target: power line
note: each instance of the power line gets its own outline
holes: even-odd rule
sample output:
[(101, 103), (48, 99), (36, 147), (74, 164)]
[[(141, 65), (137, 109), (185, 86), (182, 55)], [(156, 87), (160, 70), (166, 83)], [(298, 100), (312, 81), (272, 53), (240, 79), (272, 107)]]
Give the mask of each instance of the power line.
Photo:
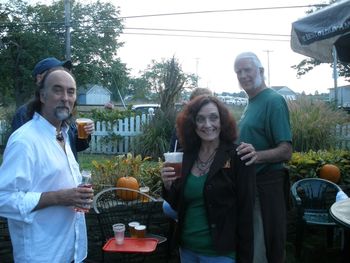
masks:
[[(184, 12), (164, 13), (156, 14), (152, 14), (118, 17), (118, 19), (146, 18), (147, 17), (172, 16), (181, 15), (191, 15), (196, 14), (215, 13), (233, 12), (254, 11), (277, 10), (284, 9), (307, 8), (317, 7), (318, 8), (329, 6), (326, 4), (315, 4), (313, 5), (287, 6), (268, 7), (250, 8), (233, 9), (217, 10), (194, 11)], [(32, 25), (51, 24), (55, 24), (60, 25), (64, 24), (64, 21), (43, 21), (39, 22), (29, 22), (25, 23), (5, 22), (0, 22), (0, 27), (6, 26), (17, 25)], [(70, 21), (73, 23), (87, 23), (92, 22), (94, 23), (111, 21), (111, 19), (97, 19), (99, 20), (85, 19), (87, 20), (82, 20)]]
[(259, 35), (264, 36), (283, 37), (290, 37), (290, 34), (286, 35), (284, 34), (280, 34), (260, 33), (254, 33), (242, 32), (222, 31), (215, 31), (201, 30), (181, 29), (175, 29), (167, 28), (169, 29), (161, 28), (156, 28), (130, 27), (126, 27), (123, 29), (128, 30), (135, 30), (154, 31), (166, 31), (181, 32), (200, 33), (204, 33), (223, 34), (230, 34), (249, 35)]
[(154, 33), (130, 33), (124, 32), (121, 34), (132, 35), (142, 35), (155, 36), (159, 36), (170, 37), (168, 36), (177, 37), (182, 37), (199, 38), (203, 38), (222, 39), (231, 39), (250, 40), (254, 40), (269, 41), (288, 42), (291, 40), (289, 39), (277, 39), (257, 38), (239, 37), (219, 36), (199, 35), (195, 35), (175, 34), (160, 34)]
[(309, 5), (291, 6), (286, 6), (268, 7), (248, 8), (233, 9), (215, 10), (194, 11), (184, 12), (165, 13), (155, 14), (129, 16), (121, 17), (119, 17), (123, 19), (140, 18), (151, 17), (164, 16), (185, 15), (199, 14), (212, 13), (236, 12), (251, 11), (255, 11), (276, 10), (285, 9), (306, 8), (310, 8), (314, 7), (319, 8), (324, 7), (329, 5), (326, 4), (317, 4), (313, 5)]

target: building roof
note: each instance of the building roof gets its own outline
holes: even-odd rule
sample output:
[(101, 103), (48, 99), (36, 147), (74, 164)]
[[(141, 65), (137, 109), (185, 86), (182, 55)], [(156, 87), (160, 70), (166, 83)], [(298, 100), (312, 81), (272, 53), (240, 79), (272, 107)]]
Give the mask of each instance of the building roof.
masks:
[(78, 94), (81, 95), (87, 94), (91, 92), (92, 90), (97, 89), (102, 89), (106, 91), (107, 93), (112, 94), (112, 92), (107, 88), (97, 84), (87, 84), (87, 85), (79, 87)]

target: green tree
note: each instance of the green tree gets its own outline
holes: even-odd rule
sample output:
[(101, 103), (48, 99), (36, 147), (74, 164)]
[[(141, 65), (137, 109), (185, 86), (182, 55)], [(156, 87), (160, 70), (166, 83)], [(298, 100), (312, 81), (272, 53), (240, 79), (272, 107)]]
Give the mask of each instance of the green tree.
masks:
[(184, 73), (177, 59), (173, 56), (172, 58), (167, 60), (163, 59), (160, 63), (153, 60), (151, 64), (147, 68), (143, 74), (142, 77), (147, 80), (152, 91), (156, 94), (161, 105), (161, 110), (165, 113), (169, 112), (174, 110), (175, 106), (175, 102), (179, 99), (181, 92), (186, 88), (191, 89), (195, 87), (197, 79), (194, 74), (190, 74)]
[[(0, 92), (6, 96), (0, 97), (0, 103), (7, 104), (14, 100), (17, 105), (21, 104), (31, 96), (35, 88), (31, 73), (35, 63), (48, 56), (53, 56), (60, 59), (64, 59), (65, 47), (64, 4), (63, 0), (54, 1), (51, 5), (36, 4), (32, 6), (23, 1), (10, 1), (0, 5), (0, 34), (1, 38), (0, 61)], [(90, 4), (84, 4), (71, 0), (71, 35), (73, 70), (76, 76), (78, 85), (83, 85), (88, 83), (101, 84), (109, 88), (117, 99), (117, 88), (121, 89), (126, 86), (129, 71), (117, 56), (117, 49), (123, 45), (118, 38), (123, 29), (118, 9), (110, 3), (102, 3), (98, 1)]]
[(196, 76), (192, 74), (187, 74), (183, 72), (181, 66), (174, 56), (171, 59), (165, 60), (164, 59), (160, 62), (152, 61), (152, 63), (143, 74), (142, 76), (149, 84), (150, 89), (156, 94), (161, 105), (160, 110), (156, 111), (155, 115), (144, 129), (144, 133), (141, 135), (139, 147), (135, 150), (146, 156), (150, 156), (156, 159), (169, 149), (169, 143), (174, 127), (176, 112), (175, 107), (175, 103), (180, 96), (181, 92), (186, 88), (191, 89), (196, 86)]

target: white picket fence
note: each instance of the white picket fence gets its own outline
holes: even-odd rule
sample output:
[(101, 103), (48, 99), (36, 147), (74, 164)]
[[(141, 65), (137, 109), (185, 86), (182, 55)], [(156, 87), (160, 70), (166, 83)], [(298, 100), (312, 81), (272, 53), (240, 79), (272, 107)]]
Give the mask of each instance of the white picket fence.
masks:
[[(95, 122), (95, 131), (91, 137), (90, 147), (83, 152), (87, 153), (121, 154), (130, 152), (136, 144), (138, 140), (138, 136), (142, 133), (143, 125), (149, 122), (153, 115), (145, 114), (140, 115), (142, 116), (137, 116), (118, 120), (112, 123), (111, 122), (99, 121)], [(6, 142), (5, 134), (6, 130), (6, 122), (0, 119), (0, 146), (4, 146)]]
[(132, 117), (118, 120), (113, 124), (105, 122), (99, 122), (99, 121), (95, 123), (95, 131), (91, 137), (90, 147), (84, 152), (93, 153), (117, 154), (127, 153), (133, 149), (136, 144), (138, 140), (138, 136), (142, 134), (143, 124), (149, 123), (148, 122), (151, 117), (152, 116), (143, 114), (140, 116)]
[(337, 143), (335, 147), (335, 148), (339, 149), (343, 149), (350, 150), (350, 124), (345, 124), (343, 125), (336, 125), (335, 129), (334, 130), (335, 134), (338, 139)]
[[(90, 147), (83, 152), (87, 153), (121, 154), (133, 151), (134, 147), (138, 142), (139, 136), (143, 131), (143, 124), (147, 124), (152, 116), (143, 114), (144, 115), (117, 120), (115, 123), (105, 122), (95, 122), (95, 131), (91, 138)], [(337, 125), (334, 130), (335, 133), (338, 138), (336, 148), (345, 149), (350, 150), (350, 123), (345, 125)], [(0, 146), (4, 147), (6, 142), (6, 123), (4, 120), (0, 120)]]

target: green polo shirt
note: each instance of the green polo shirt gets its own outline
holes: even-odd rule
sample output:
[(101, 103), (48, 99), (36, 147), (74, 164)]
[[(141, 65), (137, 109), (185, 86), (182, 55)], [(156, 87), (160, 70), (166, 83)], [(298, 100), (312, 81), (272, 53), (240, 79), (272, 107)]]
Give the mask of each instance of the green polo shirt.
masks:
[[(257, 151), (269, 149), (277, 147), (278, 144), (285, 141), (290, 142), (292, 141), (292, 137), (289, 116), (289, 110), (285, 98), (270, 88), (267, 88), (250, 100), (239, 122), (239, 140), (253, 145)], [(280, 169), (284, 166), (282, 162), (280, 163), (269, 163), (257, 164), (256, 167), (257, 173), (264, 171), (270, 171)]]

